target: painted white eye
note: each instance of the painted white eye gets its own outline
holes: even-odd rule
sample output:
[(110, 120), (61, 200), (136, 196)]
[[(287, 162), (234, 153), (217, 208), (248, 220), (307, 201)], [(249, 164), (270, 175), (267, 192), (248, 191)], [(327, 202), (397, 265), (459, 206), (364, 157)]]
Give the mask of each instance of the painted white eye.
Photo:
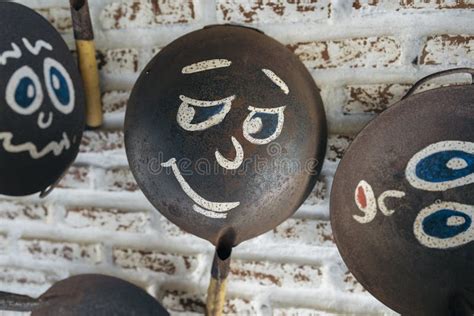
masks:
[(75, 93), (73, 84), (69, 74), (62, 64), (51, 58), (46, 58), (44, 61), (44, 75), (48, 94), (52, 102), (56, 109), (65, 114), (69, 114), (73, 111), (75, 103)]
[(205, 101), (193, 99), (180, 94), (180, 98), (182, 101), (177, 113), (177, 122), (182, 128), (188, 131), (198, 131), (207, 129), (222, 122), (229, 111), (230, 111), (232, 102), (235, 98), (235, 96), (231, 96), (220, 100), (212, 101)]
[(251, 111), (243, 123), (243, 136), (250, 142), (257, 145), (268, 144), (280, 135), (284, 122), (284, 114), (285, 106), (274, 108), (258, 108), (250, 106), (247, 108)]
[(24, 115), (29, 115), (35, 112), (42, 105), (43, 99), (43, 92), (39, 78), (29, 66), (23, 66), (14, 73), (8, 82), (6, 89), (6, 100), (8, 105), (17, 113)]

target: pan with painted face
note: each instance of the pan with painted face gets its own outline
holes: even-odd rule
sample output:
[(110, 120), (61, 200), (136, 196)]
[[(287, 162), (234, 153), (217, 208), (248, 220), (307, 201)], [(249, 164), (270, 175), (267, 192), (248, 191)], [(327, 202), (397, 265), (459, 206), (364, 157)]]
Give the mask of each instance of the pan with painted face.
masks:
[(472, 315), (474, 303), (474, 277), (472, 265), (474, 261), (474, 145), (474, 85), (450, 86), (410, 95), (417, 87), (435, 77), (458, 73), (467, 73), (474, 77), (474, 69), (457, 69), (432, 75), (420, 81), (403, 100), (392, 106), (367, 125), (354, 141), (340, 163), (333, 184), (331, 196), (331, 222), (337, 246), (347, 266), (361, 284), (378, 299), (391, 308), (404, 315)]
[(289, 217), (302, 203), (313, 187), (324, 156), (326, 137), (325, 115), (317, 87), (303, 64), (283, 45), (254, 29), (228, 25), (208, 27), (181, 37), (166, 47), (148, 64), (134, 87), (127, 109), (125, 127), (127, 156), (133, 173), (145, 195), (160, 212), (183, 229), (218, 245), (222, 243), (228, 248), (271, 229)]
[(3, 14), (0, 23), (0, 193), (10, 195), (25, 195), (44, 190), (56, 182), (74, 159), (77, 154), (84, 124), (84, 102), (80, 77), (71, 53), (59, 33), (42, 17), (31, 9), (15, 3), (0, 2), (0, 10)]

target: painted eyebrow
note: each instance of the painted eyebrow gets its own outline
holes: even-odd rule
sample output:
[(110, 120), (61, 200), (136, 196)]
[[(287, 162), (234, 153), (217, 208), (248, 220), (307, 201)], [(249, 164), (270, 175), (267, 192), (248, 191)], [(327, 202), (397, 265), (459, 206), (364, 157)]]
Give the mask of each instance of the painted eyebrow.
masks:
[(42, 49), (45, 49), (51, 51), (53, 50), (52, 45), (47, 42), (43, 40), (37, 40), (34, 45), (31, 44), (28, 39), (24, 38), (22, 38), (23, 43), (28, 50), (34, 55), (38, 55)]
[(200, 72), (214, 69), (221, 68), (229, 67), (232, 63), (232, 62), (226, 59), (212, 59), (208, 60), (202, 61), (188, 65), (182, 68), (182, 73), (184, 74), (188, 74)]
[(19, 47), (15, 43), (11, 43), (12, 49), (13, 50), (7, 50), (0, 54), (0, 65), (6, 65), (8, 61), (9, 58), (13, 59), (17, 59), (21, 58), (22, 54), (22, 53)]
[(286, 83), (278, 76), (272, 71), (268, 69), (262, 69), (262, 72), (275, 84), (286, 94), (290, 93), (289, 92), (289, 89)]

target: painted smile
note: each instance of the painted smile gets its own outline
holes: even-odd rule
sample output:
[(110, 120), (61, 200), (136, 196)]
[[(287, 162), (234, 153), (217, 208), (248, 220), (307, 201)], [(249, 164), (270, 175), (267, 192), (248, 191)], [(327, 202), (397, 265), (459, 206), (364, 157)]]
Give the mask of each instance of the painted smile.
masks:
[(15, 153), (28, 152), (33, 159), (38, 159), (43, 157), (52, 152), (55, 156), (59, 156), (64, 150), (70, 149), (70, 140), (64, 131), (62, 135), (62, 138), (59, 142), (53, 141), (46, 145), (42, 150), (38, 150), (35, 144), (31, 142), (27, 142), (20, 144), (12, 144), (12, 140), (14, 135), (10, 132), (0, 132), (0, 142), (2, 142), (4, 150), (10, 153)]
[(193, 206), (193, 210), (200, 214), (210, 218), (227, 218), (227, 212), (235, 208), (240, 205), (240, 202), (212, 202), (207, 200), (194, 191), (186, 181), (181, 174), (176, 162), (176, 158), (172, 158), (167, 161), (160, 164), (164, 167), (171, 167), (174, 175), (181, 187), (188, 197), (192, 199), (195, 204)]

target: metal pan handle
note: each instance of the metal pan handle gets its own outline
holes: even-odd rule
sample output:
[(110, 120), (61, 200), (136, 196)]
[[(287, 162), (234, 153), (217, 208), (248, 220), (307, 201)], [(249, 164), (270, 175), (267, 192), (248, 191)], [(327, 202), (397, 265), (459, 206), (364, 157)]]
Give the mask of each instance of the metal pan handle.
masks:
[(454, 68), (456, 69), (451, 69), (434, 73), (423, 78), (416, 82), (409, 90), (402, 99), (402, 100), (413, 94), (419, 87), (428, 81), (429, 81), (436, 78), (445, 76), (453, 74), (461, 73), (470, 74), (472, 79), (471, 79), (473, 86), (474, 84), (474, 68)]

